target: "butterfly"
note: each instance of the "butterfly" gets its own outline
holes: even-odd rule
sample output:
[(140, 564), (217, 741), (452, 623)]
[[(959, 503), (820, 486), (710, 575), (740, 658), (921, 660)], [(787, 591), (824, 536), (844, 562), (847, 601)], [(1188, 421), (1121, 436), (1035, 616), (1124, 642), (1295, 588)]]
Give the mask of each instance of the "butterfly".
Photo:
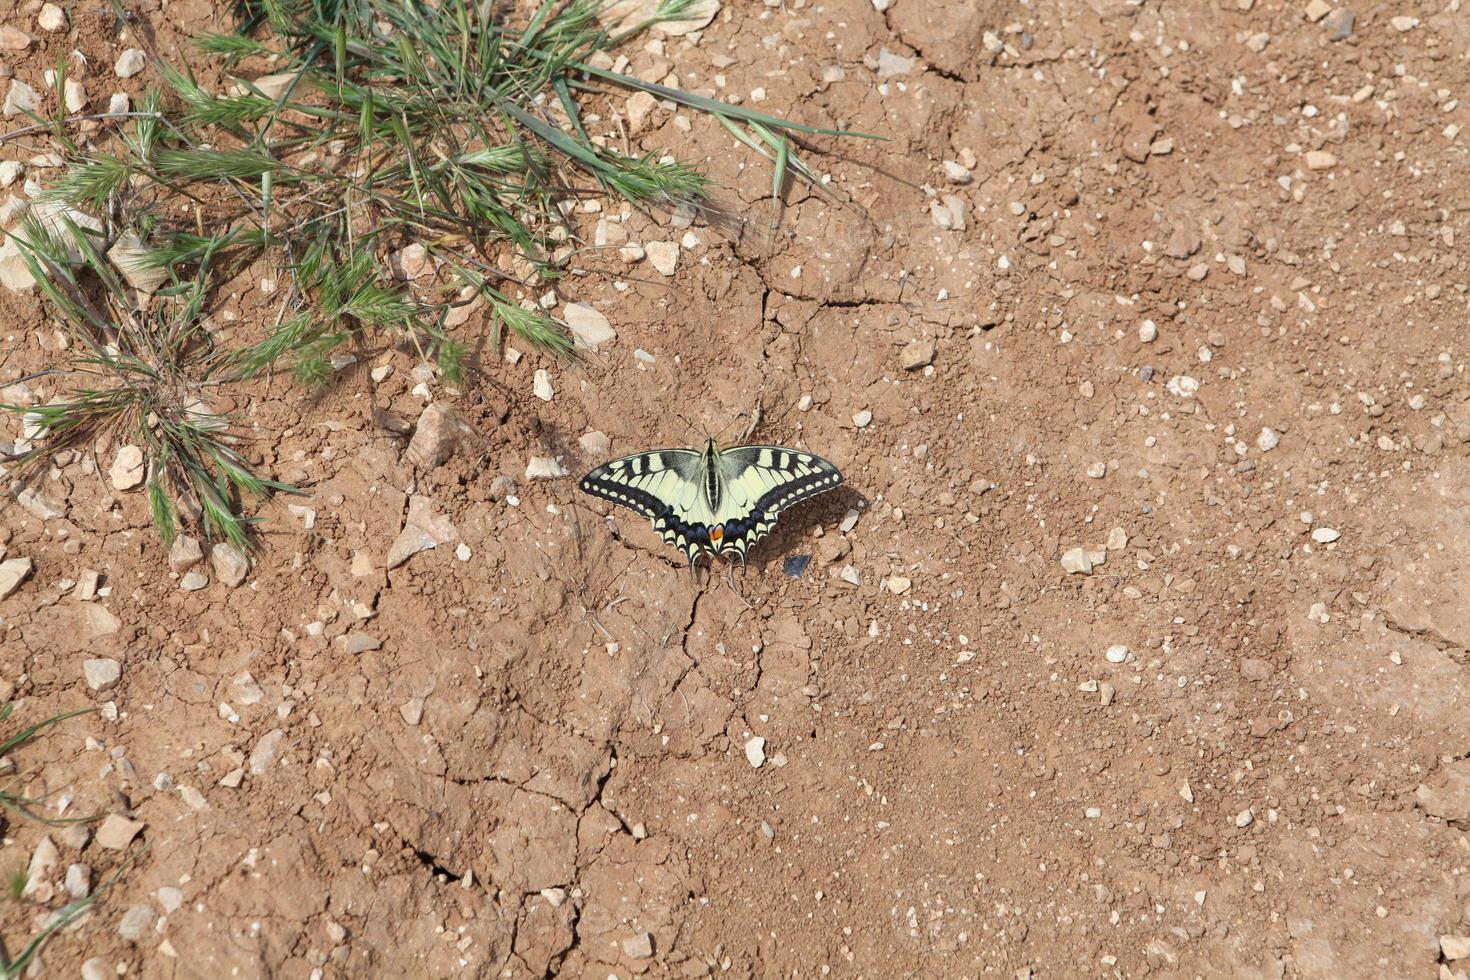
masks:
[(813, 454), (780, 446), (752, 445), (720, 450), (713, 439), (707, 439), (703, 449), (660, 449), (629, 455), (598, 466), (580, 480), (580, 490), (630, 509), (648, 518), (664, 540), (684, 553), (692, 572), (699, 556), (734, 555), (746, 568), (748, 548), (770, 531), (780, 513), (796, 503), (842, 485), (843, 476), (832, 463)]

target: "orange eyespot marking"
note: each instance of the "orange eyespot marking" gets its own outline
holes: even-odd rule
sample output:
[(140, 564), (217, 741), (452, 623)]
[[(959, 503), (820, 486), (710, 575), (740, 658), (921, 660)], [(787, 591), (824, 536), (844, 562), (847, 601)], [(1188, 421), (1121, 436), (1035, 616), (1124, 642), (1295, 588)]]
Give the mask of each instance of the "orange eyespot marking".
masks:
[(717, 544), (723, 539), (724, 533), (722, 524), (711, 529), (710, 534), (710, 539)]

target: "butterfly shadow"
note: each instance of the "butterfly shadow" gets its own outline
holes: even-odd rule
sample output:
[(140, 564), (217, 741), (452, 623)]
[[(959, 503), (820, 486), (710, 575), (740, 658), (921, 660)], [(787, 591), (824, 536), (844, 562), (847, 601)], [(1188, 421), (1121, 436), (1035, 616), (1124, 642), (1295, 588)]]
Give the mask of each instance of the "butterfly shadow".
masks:
[(809, 538), (810, 527), (822, 526), (824, 534), (839, 534), (838, 527), (849, 510), (867, 511), (870, 501), (855, 488), (845, 484), (836, 490), (817, 497), (781, 514), (773, 530), (752, 549), (752, 563), (764, 571), (782, 572), (783, 560), (794, 555), (809, 554), (815, 549), (814, 539)]

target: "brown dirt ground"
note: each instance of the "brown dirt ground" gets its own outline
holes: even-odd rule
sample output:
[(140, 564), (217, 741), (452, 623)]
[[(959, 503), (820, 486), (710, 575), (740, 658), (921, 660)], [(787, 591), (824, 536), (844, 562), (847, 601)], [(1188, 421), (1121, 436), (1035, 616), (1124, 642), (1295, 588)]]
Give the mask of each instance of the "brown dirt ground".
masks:
[[(575, 367), (489, 352), (463, 392), (429, 383), (475, 430), (446, 466), (416, 471), (374, 407), (414, 419), (423, 406), (408, 351), (372, 351), (321, 398), (278, 379), (240, 397), (266, 473), (305, 485), (311, 498), (267, 504), (255, 569), (243, 587), (181, 592), (137, 494), (111, 491), (105, 452), (51, 471), (44, 486), (67, 514), (44, 522), (14, 502), (0, 512), (2, 548), (37, 568), (0, 607), (0, 675), (22, 721), (96, 705), (20, 755), (31, 793), (141, 820), (147, 848), (92, 913), (45, 949), (43, 975), (74, 978), (90, 956), (140, 977), (552, 976), (1446, 976), (1439, 936), (1470, 932), (1470, 605), (1470, 427), (1466, 143), (1470, 17), (1455, 0), (1358, 5), (1350, 38), (1278, 0), (968, 2), (795, 0), (784, 5), (730, 4), (701, 37), (629, 52), (634, 67), (798, 118), (892, 136), (812, 157), (858, 205), (848, 210), (795, 188), (773, 244), (735, 249), (723, 231), (700, 224), (673, 280), (598, 252), (567, 290), (609, 314), (619, 338)], [(642, 522), (577, 494), (573, 480), (525, 481), (527, 457), (559, 454), (574, 473), (592, 464), (577, 438), (600, 429), (617, 453), (698, 439), (674, 412), (712, 430), (760, 406), (759, 438), (810, 447), (843, 467), (848, 487), (789, 515), (742, 579), (694, 583)], [(708, 121), (656, 109), (640, 143), (708, 166), (736, 210), (764, 223), (770, 175)], [(98, 5), (57, 36), (12, 2), (2, 18), (38, 39), (4, 63), (31, 82), (73, 46), (93, 61), (88, 93), (104, 105), (120, 40)], [(61, 854), (39, 897), (0, 903), (10, 950), (63, 898), (62, 872), (80, 862), (100, 881), (122, 860), (95, 840), (49, 830)], [(5, 296), (0, 381), (46, 364), (52, 333), (34, 298)], [(447, 544), (382, 569), (413, 493), (453, 521), (470, 559)], [(188, 2), (143, 9), (165, 52), (214, 15)], [(25, 867), (46, 828), (9, 822), (0, 871)], [(102, 655), (124, 664), (116, 688), (90, 692), (81, 662)], [(246, 331), (275, 309), (245, 286), (226, 303)], [(625, 224), (633, 241), (680, 240), (685, 231), (635, 213)], [(930, 211), (948, 193), (964, 201), (964, 228), (940, 229)], [(134, 905), (157, 914), (136, 943), (119, 937), (119, 920)], [(1090, 576), (1063, 572), (1064, 552), (1106, 549)], [(899, 355), (915, 339), (935, 344), (932, 366), (905, 371)], [(98, 570), (111, 594), (83, 603), (67, 583)], [(974, 180), (951, 184), (942, 163), (970, 154)], [(248, 760), (275, 730), (276, 760), (254, 772)], [(803, 579), (781, 574), (786, 554), (815, 555)], [(531, 396), (534, 369), (552, 372), (553, 401)], [(746, 761), (752, 736), (766, 739), (763, 766)], [(287, 502), (316, 509), (311, 531)]]

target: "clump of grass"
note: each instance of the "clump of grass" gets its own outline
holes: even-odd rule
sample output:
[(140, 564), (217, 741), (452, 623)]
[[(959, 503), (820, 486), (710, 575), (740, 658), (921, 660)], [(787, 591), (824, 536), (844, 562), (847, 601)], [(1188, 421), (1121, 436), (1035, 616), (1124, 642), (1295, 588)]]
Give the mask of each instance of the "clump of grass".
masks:
[[(706, 206), (710, 184), (696, 169), (653, 153), (631, 156), (588, 130), (582, 106), (585, 97), (613, 89), (641, 91), (713, 116), (748, 147), (774, 160), (773, 189), (778, 198), (789, 175), (824, 186), (792, 149), (798, 135), (838, 132), (806, 126), (597, 67), (593, 57), (660, 21), (686, 17), (695, 0), (664, 0), (647, 23), (608, 26), (602, 22), (603, 0), (548, 0), (511, 25), (486, 0), (243, 0), (241, 33), (198, 38), (198, 48), (227, 62), (271, 63), (273, 73), (222, 92), (207, 92), (190, 73), (159, 63), (170, 97), (148, 96), (113, 154), (75, 153), (52, 194), (75, 206), (154, 216), (155, 241), (168, 264), (241, 243), (270, 250), (290, 273), (290, 308), (270, 333), (233, 362), (246, 376), (286, 361), (306, 380), (325, 378), (330, 352), (361, 329), (395, 331), (435, 354), (446, 377), (458, 378), (465, 349), (448, 335), (452, 312), (470, 302), (483, 302), (492, 320), (492, 346), (505, 328), (535, 347), (570, 356), (572, 344), (563, 326), (516, 292), (534, 295), (559, 278), (579, 245), (566, 216), (580, 199), (607, 194), (644, 209)], [(436, 288), (410, 287), (393, 273), (389, 256), (413, 242), (449, 272)]]
[[(49, 305), (70, 336), (66, 362), (43, 373), (68, 379), (69, 389), (56, 400), (36, 406), (0, 405), (0, 409), (23, 414), (32, 446), (12, 457), (22, 477), (68, 448), (84, 449), (106, 435), (118, 444), (136, 444), (144, 454), (149, 510), (167, 546), (185, 519), (200, 526), (207, 538), (228, 540), (243, 550), (249, 546), (247, 530), (253, 519), (242, 515), (241, 501), (295, 488), (255, 476), (229, 419), (209, 408), (212, 389), (241, 377), (234, 352), (218, 349), (205, 327), (204, 306), (216, 248), (229, 244), (213, 240), (203, 245), (192, 278), (182, 280), (130, 236), (120, 241), (129, 250), (119, 256), (118, 241), (79, 223), (64, 207), (27, 215), (13, 238)], [(150, 295), (123, 278), (124, 265), (161, 286)]]

